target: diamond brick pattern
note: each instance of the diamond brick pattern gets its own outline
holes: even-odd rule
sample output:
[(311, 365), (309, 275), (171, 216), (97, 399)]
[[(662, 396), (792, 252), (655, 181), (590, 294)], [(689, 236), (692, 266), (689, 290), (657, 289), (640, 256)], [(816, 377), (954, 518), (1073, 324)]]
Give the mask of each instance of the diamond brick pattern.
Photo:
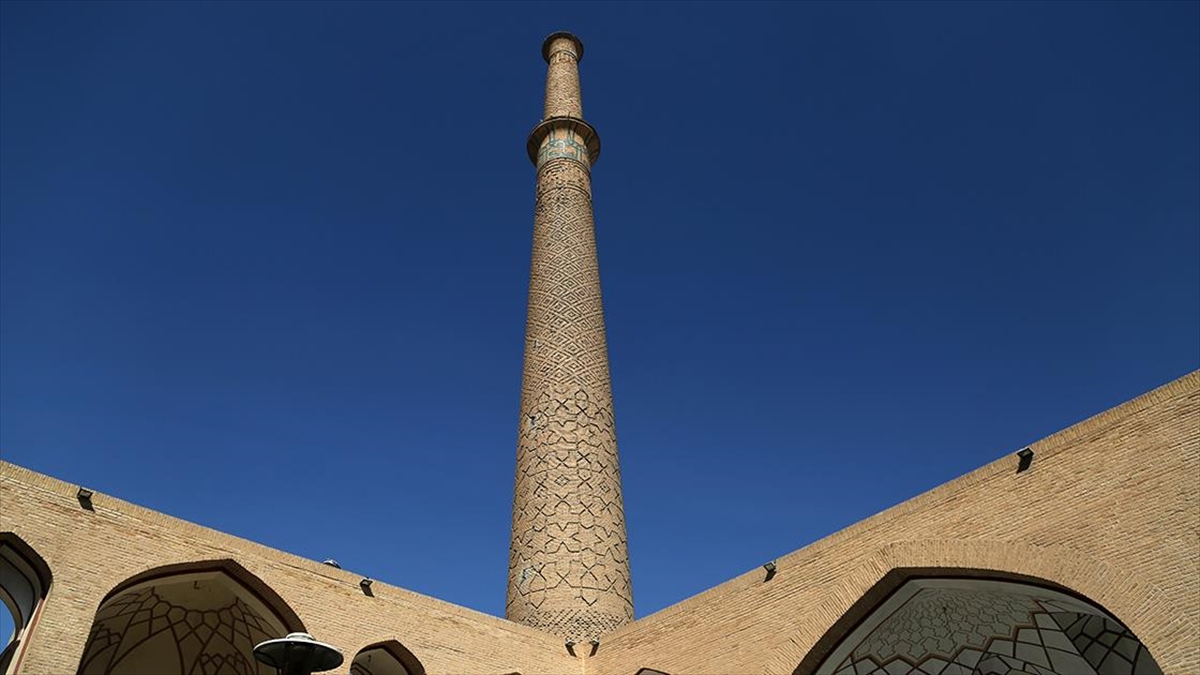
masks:
[[(592, 210), (589, 166), (578, 158), (543, 153), (538, 170), (531, 269), (506, 617), (578, 642), (590, 640), (633, 620), (633, 606), (614, 417)], [(561, 93), (561, 100), (579, 101), (576, 61), (553, 49), (547, 90)], [(544, 144), (571, 132), (549, 133)], [(561, 48), (573, 47), (573, 41), (563, 38)]]

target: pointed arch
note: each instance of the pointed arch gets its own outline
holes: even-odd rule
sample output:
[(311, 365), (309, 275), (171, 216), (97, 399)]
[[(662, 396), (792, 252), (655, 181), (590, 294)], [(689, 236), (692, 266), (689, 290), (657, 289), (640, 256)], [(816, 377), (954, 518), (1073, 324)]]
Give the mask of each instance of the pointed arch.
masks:
[(829, 658), (836, 647), (857, 630), (882, 606), (908, 583), (915, 580), (952, 578), (963, 579), (992, 579), (1023, 583), (1070, 595), (1076, 595), (1070, 589), (1045, 579), (1019, 574), (972, 568), (930, 567), (926, 568), (896, 568), (889, 571), (864, 593), (829, 627), (796, 667), (792, 675), (809, 675), (816, 672), (821, 664)]
[(198, 573), (219, 572), (226, 574), (250, 592), (261, 602), (277, 613), (289, 632), (306, 632), (303, 622), (282, 597), (256, 575), (232, 559), (214, 559), (216, 560), (185, 562), (155, 567), (134, 575), (114, 587), (103, 599), (101, 605), (116, 595), (134, 586), (159, 579), (175, 576)]
[(49, 588), (53, 578), (51, 568), (36, 550), (19, 536), (10, 531), (0, 532), (0, 546), (12, 548), (16, 554), (21, 556), (33, 569), (44, 588)]
[(976, 570), (895, 570), (876, 586), (894, 589), (880, 602), (877, 592), (855, 604), (855, 623), (849, 630), (836, 624), (823, 638), (829, 649), (814, 649), (796, 671), (826, 675), (852, 675), (865, 673), (966, 675), (975, 672), (1023, 672), (1084, 675), (1092, 673), (1161, 675), (1162, 670), (1135, 634), (1104, 609), (1082, 596), (1035, 581), (1016, 581), (1009, 575), (986, 574)]
[(116, 675), (146, 673), (178, 673), (234, 670), (238, 672), (265, 673), (269, 670), (253, 658), (253, 645), (292, 632), (305, 632), (303, 623), (287, 603), (266, 583), (230, 558), (173, 564), (153, 568), (131, 576), (111, 589), (99, 604), (78, 669), (81, 675)]
[(53, 580), (51, 569), (44, 559), (34, 548), (13, 532), (7, 531), (0, 533), (0, 603), (11, 613), (13, 620), (13, 632), (11, 636), (0, 635), (0, 640), (7, 639), (7, 643), (0, 643), (0, 674), (17, 670), (20, 666), (25, 646), (36, 625)]
[(425, 675), (424, 666), (410, 650), (397, 640), (389, 639), (369, 644), (358, 651), (351, 664), (350, 671), (352, 675)]
[[(906, 577), (890, 577), (891, 589), (879, 582), (894, 571), (898, 574), (942, 573), (954, 569), (954, 574), (1026, 582), (1086, 598), (1125, 625), (1145, 644), (1165, 672), (1187, 672), (1190, 655), (1176, 646), (1188, 641), (1185, 624), (1163, 616), (1161, 608), (1175, 597), (1125, 569), (1116, 568), (1075, 549), (1059, 546), (1040, 546), (1009, 541), (965, 540), (911, 540), (891, 543), (862, 558), (855, 569), (844, 574), (840, 583), (826, 594), (827, 602), (805, 611), (805, 618), (790, 635), (781, 635), (764, 666), (764, 672), (811, 675), (834, 643), (861, 619), (862, 606), (873, 607)], [(876, 602), (864, 599), (870, 593)]]

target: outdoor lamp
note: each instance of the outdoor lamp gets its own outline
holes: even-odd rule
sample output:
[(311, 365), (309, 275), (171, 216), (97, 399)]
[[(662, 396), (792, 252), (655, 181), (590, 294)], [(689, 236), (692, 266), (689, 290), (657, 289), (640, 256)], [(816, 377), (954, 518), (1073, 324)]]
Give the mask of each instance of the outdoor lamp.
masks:
[(264, 641), (253, 648), (253, 654), (258, 661), (276, 669), (278, 675), (311, 675), (311, 673), (330, 670), (341, 665), (344, 660), (342, 653), (335, 647), (315, 640), (312, 635), (301, 632), (293, 632), (283, 638)]
[(1028, 469), (1031, 465), (1034, 455), (1034, 453), (1030, 447), (1027, 447), (1017, 452), (1019, 460), (1017, 471), (1019, 473)]

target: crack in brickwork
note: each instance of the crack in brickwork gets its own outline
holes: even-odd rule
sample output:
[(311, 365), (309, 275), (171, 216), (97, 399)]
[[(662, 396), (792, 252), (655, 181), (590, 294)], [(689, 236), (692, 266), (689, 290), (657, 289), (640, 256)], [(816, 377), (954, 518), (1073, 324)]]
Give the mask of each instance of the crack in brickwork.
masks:
[[(543, 140), (539, 160), (524, 367), (506, 617), (578, 642), (588, 641), (633, 620), (632, 595), (606, 340), (596, 250), (586, 143), (573, 142), (576, 133), (566, 127), (552, 130)], [(568, 38), (554, 42), (547, 87), (547, 112), (554, 112), (549, 92), (575, 103), (579, 100), (574, 54), (562, 50), (575, 44)]]

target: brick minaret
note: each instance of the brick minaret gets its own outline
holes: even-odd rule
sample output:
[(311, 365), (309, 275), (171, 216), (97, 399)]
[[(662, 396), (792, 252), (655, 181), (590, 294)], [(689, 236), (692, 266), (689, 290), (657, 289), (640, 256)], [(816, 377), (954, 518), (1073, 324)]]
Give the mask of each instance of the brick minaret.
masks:
[(583, 643), (633, 620), (633, 608), (626, 535), (591, 200), (590, 171), (601, 151), (598, 133), (583, 119), (578, 70), (584, 47), (574, 35), (559, 32), (546, 39), (541, 52), (548, 63), (544, 118), (530, 134), (527, 148), (537, 170), (535, 214), (506, 617)]

